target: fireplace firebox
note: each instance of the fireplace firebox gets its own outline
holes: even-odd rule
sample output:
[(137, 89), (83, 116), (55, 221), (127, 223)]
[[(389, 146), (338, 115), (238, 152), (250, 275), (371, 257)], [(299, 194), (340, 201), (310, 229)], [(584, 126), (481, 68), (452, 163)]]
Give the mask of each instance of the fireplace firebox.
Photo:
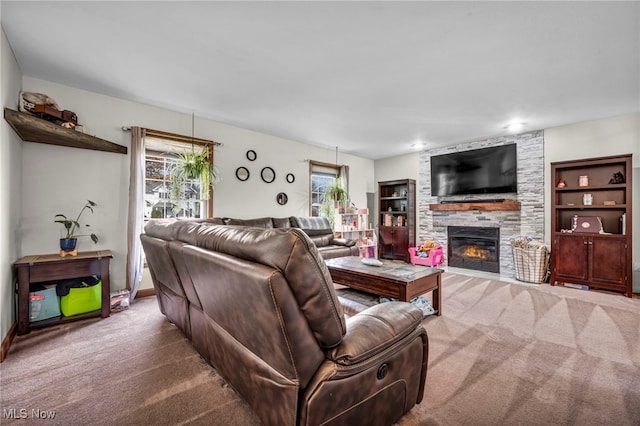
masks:
[(500, 269), (499, 262), (500, 232), (499, 228), (485, 227), (447, 226), (448, 238), (448, 266), (470, 269), (488, 272), (499, 273)]

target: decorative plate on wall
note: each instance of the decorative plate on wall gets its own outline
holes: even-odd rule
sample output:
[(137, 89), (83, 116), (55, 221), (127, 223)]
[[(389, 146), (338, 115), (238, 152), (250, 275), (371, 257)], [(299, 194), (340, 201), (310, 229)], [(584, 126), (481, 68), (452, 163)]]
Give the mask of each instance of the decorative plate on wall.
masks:
[(272, 183), (275, 179), (276, 175), (274, 170), (270, 167), (264, 167), (261, 171), (261, 176), (262, 180), (266, 183)]
[(238, 167), (235, 172), (235, 174), (238, 180), (242, 181), (246, 181), (250, 177), (250, 173), (248, 169), (244, 167)]
[(295, 177), (292, 173), (288, 173), (286, 176), (286, 181), (289, 183), (293, 183), (295, 181)]
[(280, 205), (285, 205), (288, 201), (288, 197), (286, 193), (282, 192), (278, 194), (276, 200), (277, 198), (277, 203)]
[(246, 156), (249, 161), (253, 161), (256, 160), (257, 156), (256, 152), (252, 150), (248, 150), (250, 151), (247, 151)]

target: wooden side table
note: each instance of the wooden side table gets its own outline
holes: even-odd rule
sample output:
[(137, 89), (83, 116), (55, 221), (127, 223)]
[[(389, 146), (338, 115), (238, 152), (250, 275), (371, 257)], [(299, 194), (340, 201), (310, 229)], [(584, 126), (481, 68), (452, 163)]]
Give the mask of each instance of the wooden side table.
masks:
[[(110, 250), (80, 252), (74, 257), (62, 257), (58, 254), (32, 255), (23, 257), (14, 263), (18, 278), (17, 285), (17, 334), (21, 335), (29, 333), (33, 329), (45, 327), (65, 322), (100, 316), (104, 319), (110, 315), (110, 260), (113, 256)], [(35, 322), (29, 322), (29, 298), (30, 284), (35, 283), (82, 277), (92, 275), (99, 275), (102, 282), (101, 309), (95, 311), (68, 317), (62, 316)]]

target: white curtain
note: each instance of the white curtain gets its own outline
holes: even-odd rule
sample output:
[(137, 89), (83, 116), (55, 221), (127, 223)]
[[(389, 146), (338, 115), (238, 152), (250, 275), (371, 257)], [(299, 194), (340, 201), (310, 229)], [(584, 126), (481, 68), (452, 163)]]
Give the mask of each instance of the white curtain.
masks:
[[(342, 165), (341, 167), (340, 165), (339, 177), (340, 183), (342, 188), (346, 191), (347, 195), (349, 195), (349, 166), (347, 165)], [(349, 197), (349, 202), (350, 200), (350, 195)]]
[(138, 127), (131, 127), (130, 166), (130, 175), (129, 198), (127, 242), (128, 249), (127, 256), (127, 275), (126, 286), (130, 293), (130, 300), (133, 301), (137, 292), (142, 279), (143, 265), (142, 247), (139, 237), (143, 230), (144, 182), (145, 163), (144, 146), (145, 129)]

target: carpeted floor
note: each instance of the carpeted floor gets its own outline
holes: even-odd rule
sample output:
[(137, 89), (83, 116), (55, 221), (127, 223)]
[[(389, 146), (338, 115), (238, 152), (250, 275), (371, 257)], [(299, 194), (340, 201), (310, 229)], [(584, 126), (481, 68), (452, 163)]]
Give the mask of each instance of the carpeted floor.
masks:
[[(400, 421), (398, 425), (640, 425), (640, 299), (543, 285), (513, 284), (445, 272), (443, 279), (443, 317), (426, 317), (424, 324), (429, 333), (430, 353), (425, 399)], [(15, 340), (7, 357), (0, 367), (0, 424), (18, 424), (167, 425), (190, 424), (227, 425), (253, 425), (258, 423), (247, 406), (197, 354), (178, 330), (167, 322), (159, 312), (154, 297), (135, 301), (130, 309), (103, 320), (89, 320), (37, 331)], [(50, 411), (56, 415), (52, 420), (36, 419)]]

